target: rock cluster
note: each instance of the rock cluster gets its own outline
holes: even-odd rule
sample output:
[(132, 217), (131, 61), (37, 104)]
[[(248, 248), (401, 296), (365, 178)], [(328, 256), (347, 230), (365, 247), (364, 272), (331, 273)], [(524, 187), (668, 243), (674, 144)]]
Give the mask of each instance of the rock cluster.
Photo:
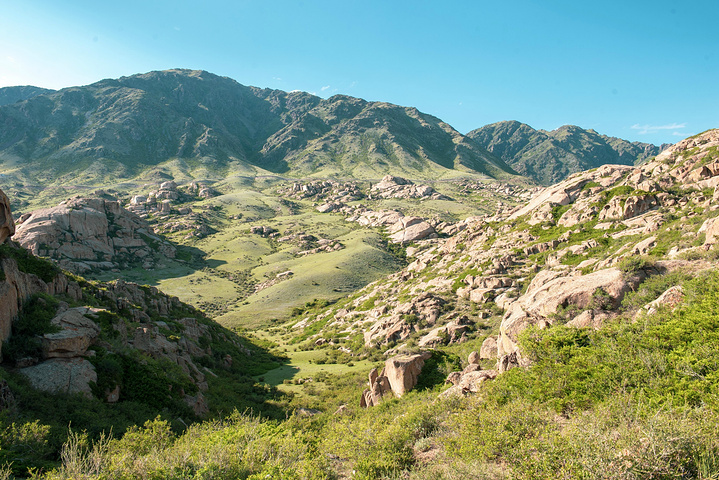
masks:
[(462, 371), (452, 372), (447, 377), (446, 383), (453, 384), (450, 388), (444, 391), (441, 395), (446, 397), (458, 395), (465, 395), (471, 393), (477, 393), (481, 387), (481, 384), (488, 380), (493, 380), (500, 373), (496, 370), (492, 369), (482, 369), (480, 365), (480, 355), (476, 352), (471, 352), (468, 359), (468, 364)]
[(356, 222), (365, 226), (369, 226), (384, 227), (390, 236), (390, 240), (394, 243), (405, 244), (425, 239), (437, 238), (438, 234), (433, 226), (423, 218), (411, 216), (407, 217), (397, 210), (391, 210), (373, 211), (359, 206), (352, 209), (348, 209), (346, 213), (348, 214), (347, 221)]
[[(209, 371), (197, 365), (194, 360), (212, 354), (209, 347), (202, 347), (202, 339), (210, 334), (208, 326), (192, 317), (181, 317), (170, 323), (157, 319), (170, 317), (173, 312), (181, 311), (182, 304), (177, 298), (165, 296), (153, 287), (143, 287), (119, 280), (89, 293), (94, 296), (112, 304), (114, 309), (126, 311), (130, 322), (114, 321), (112, 327), (117, 333), (117, 340), (111, 344), (101, 340), (98, 316), (111, 313), (105, 309), (86, 307), (69, 308), (67, 304), (62, 303), (51, 323), (60, 327), (60, 331), (41, 336), (42, 357), (20, 359), (18, 363), (19, 371), (27, 377), (35, 388), (49, 392), (80, 393), (91, 397), (90, 382), (97, 382), (94, 366), (86, 359), (93, 354), (92, 347), (98, 344), (111, 354), (117, 348), (126, 349), (131, 348), (154, 358), (167, 360), (178, 365), (199, 389), (194, 395), (183, 393), (185, 401), (199, 417), (209, 412), (203, 392), (208, 389), (206, 378)], [(121, 396), (120, 385), (105, 393), (107, 401), (117, 401)], [(226, 359), (224, 363), (232, 364), (232, 358)]]
[(189, 231), (185, 238), (203, 238), (213, 231), (205, 222), (202, 215), (194, 212), (190, 206), (175, 206), (179, 204), (186, 204), (192, 201), (201, 200), (215, 197), (219, 194), (206, 184), (194, 181), (180, 188), (174, 181), (167, 181), (160, 184), (156, 190), (152, 190), (146, 194), (132, 196), (126, 209), (137, 214), (144, 219), (150, 219), (157, 225), (157, 229), (163, 233), (172, 233), (184, 231)]
[(436, 192), (433, 188), (426, 185), (416, 185), (411, 181), (401, 177), (387, 175), (379, 182), (371, 187), (370, 193), (372, 198), (380, 198), (387, 199), (391, 198), (408, 199), (425, 199), (440, 200), (448, 198)]
[(118, 201), (101, 198), (84, 198), (78, 197), (61, 203), (58, 207), (37, 210), (24, 215), (19, 220), (14, 240), (37, 255), (49, 257), (58, 262), (61, 267), (73, 272), (82, 273), (97, 269), (113, 269), (138, 264), (147, 269), (153, 268), (157, 257), (173, 258), (176, 251), (175, 247), (154, 234), (153, 230), (147, 222), (135, 214), (124, 209)]
[(277, 192), (290, 198), (301, 199), (313, 199), (317, 201), (322, 201), (326, 204), (344, 204), (362, 199), (364, 195), (361, 191), (359, 185), (355, 182), (340, 182), (330, 180), (318, 181), (305, 184), (296, 182), (289, 187), (281, 189)]

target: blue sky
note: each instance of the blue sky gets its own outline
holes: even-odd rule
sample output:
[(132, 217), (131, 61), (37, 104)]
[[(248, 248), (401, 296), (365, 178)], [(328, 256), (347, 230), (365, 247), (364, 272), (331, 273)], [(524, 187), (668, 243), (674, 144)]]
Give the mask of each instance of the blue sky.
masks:
[(626, 139), (655, 143), (671, 143), (709, 128), (719, 127), (719, 35), (717, 31), (719, 0), (672, 1), (484, 1), (413, 1), (207, 0), (199, 2), (153, 0), (112, 2), (84, 1), (0, 0), (0, 87), (30, 84), (54, 89), (173, 67), (201, 69), (232, 78), (243, 84), (287, 90), (305, 90), (326, 98), (338, 93), (410, 106), (443, 119), (462, 133), (495, 121), (515, 119), (547, 131), (569, 123)]

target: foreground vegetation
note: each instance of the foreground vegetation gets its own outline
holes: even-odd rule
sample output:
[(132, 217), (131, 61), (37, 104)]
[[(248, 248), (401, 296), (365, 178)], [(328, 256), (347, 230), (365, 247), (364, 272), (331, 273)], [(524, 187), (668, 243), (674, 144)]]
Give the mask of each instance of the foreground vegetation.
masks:
[[(442, 385), (432, 380), (400, 399), (387, 400), (378, 407), (364, 410), (356, 406), (363, 377), (347, 377), (325, 382), (332, 387), (316, 393), (315, 402), (323, 414), (299, 410), (284, 420), (273, 420), (247, 412), (237, 412), (178, 431), (168, 419), (157, 418), (115, 437), (109, 431), (96, 436), (72, 427), (59, 453), (53, 451), (48, 426), (4, 413), (0, 447), (7, 472), (43, 478), (405, 478), (417, 479), (464, 478), (719, 478), (719, 440), (714, 431), (719, 418), (719, 273), (709, 272), (689, 280), (679, 276), (668, 279), (683, 283), (687, 298), (680, 308), (634, 319), (622, 318), (597, 331), (559, 326), (544, 330), (529, 329), (522, 335), (522, 351), (535, 362), (529, 369), (514, 369), (500, 376), (472, 398), (438, 398)], [(636, 295), (657, 296), (651, 285), (626, 301), (637, 302)], [(33, 464), (36, 469), (27, 471), (28, 459), (44, 459)]]

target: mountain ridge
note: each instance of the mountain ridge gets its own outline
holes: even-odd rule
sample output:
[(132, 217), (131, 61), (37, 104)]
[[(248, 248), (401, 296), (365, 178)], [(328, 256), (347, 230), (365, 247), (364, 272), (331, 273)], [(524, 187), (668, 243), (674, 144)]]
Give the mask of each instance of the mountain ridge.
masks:
[(551, 131), (537, 130), (526, 124), (514, 120), (493, 123), (471, 131), (467, 135), (479, 144), (501, 158), (520, 173), (536, 180), (545, 185), (555, 183), (574, 173), (608, 164), (636, 165), (658, 154), (669, 145), (658, 146), (639, 142), (629, 142), (622, 139), (601, 134), (592, 129), (585, 129), (572, 125), (565, 125)]
[(13, 178), (51, 183), (55, 177), (106, 180), (132, 177), (146, 170), (160, 168), (166, 162), (178, 161), (187, 172), (203, 170), (219, 178), (231, 171), (243, 170), (254, 174), (268, 172), (297, 176), (338, 175), (379, 178), (389, 173), (428, 177), (464, 174), (477, 174), (494, 178), (515, 176), (515, 172), (503, 162), (440, 120), (415, 109), (339, 95), (325, 100), (304, 92), (289, 92), (245, 86), (232, 79), (205, 72), (175, 69), (102, 80), (87, 86), (69, 88), (0, 107), (0, 120), (8, 127), (0, 133), (0, 163)]
[(0, 88), (0, 106), (11, 104), (31, 98), (43, 94), (54, 93), (55, 90), (28, 85), (18, 86), (4, 87)]

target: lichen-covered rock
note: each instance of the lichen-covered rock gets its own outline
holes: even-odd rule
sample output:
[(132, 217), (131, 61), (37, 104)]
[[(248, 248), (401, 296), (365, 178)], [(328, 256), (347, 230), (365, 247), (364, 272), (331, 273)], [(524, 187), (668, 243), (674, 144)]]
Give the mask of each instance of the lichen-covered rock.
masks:
[(34, 388), (51, 393), (64, 393), (68, 394), (81, 393), (90, 399), (92, 394), (89, 382), (97, 382), (97, 375), (94, 367), (87, 359), (77, 358), (53, 358), (31, 367), (20, 369), (20, 373), (26, 376)]

